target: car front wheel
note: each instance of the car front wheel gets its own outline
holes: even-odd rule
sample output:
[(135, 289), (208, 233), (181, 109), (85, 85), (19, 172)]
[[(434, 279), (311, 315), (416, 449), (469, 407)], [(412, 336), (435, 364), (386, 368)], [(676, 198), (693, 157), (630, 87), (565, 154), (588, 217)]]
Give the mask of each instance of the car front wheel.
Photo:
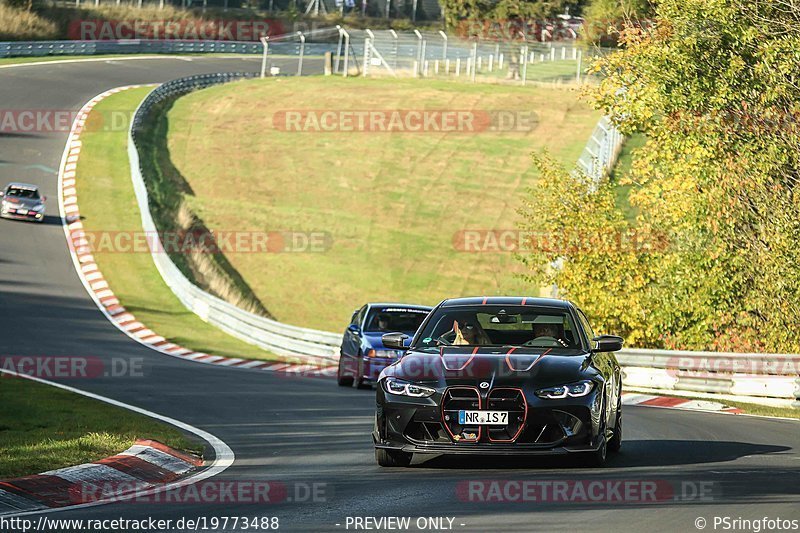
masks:
[(343, 362), (344, 356), (340, 355), (338, 366), (337, 377), (337, 381), (338, 385), (344, 387), (348, 387), (352, 386), (354, 380), (353, 377), (344, 375)]
[(399, 450), (395, 450), (380, 448), (376, 448), (375, 451), (376, 462), (383, 467), (405, 467), (409, 466), (413, 458), (413, 454)]

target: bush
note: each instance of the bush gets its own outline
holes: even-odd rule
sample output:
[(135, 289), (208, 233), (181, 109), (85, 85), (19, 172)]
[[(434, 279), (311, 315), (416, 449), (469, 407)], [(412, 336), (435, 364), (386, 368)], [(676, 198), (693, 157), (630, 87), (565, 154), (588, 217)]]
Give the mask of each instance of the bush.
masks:
[[(551, 171), (552, 162), (538, 155), (537, 163), (547, 178), (531, 195), (523, 212), (528, 226), (550, 231), (636, 231), (666, 244), (646, 253), (607, 252), (606, 256), (567, 249), (561, 270), (548, 271), (542, 267), (557, 258), (556, 254), (532, 253), (525, 257), (533, 276), (557, 282), (565, 295), (584, 305), (602, 329), (621, 331), (635, 345), (655, 347), (746, 351), (800, 352), (800, 268), (800, 194), (796, 193), (800, 175), (800, 85), (800, 13), (782, 9), (779, 0), (736, 1), (662, 0), (657, 7), (658, 24), (651, 32), (631, 27), (621, 34), (623, 50), (599, 60), (594, 70), (607, 75), (599, 85), (588, 90), (593, 100), (625, 133), (644, 132), (648, 140), (635, 154), (626, 183), (633, 186), (628, 200), (639, 211), (629, 227), (613, 203), (611, 185), (604, 181), (594, 193), (564, 170)], [(558, 214), (537, 214), (536, 210), (559, 210)]]

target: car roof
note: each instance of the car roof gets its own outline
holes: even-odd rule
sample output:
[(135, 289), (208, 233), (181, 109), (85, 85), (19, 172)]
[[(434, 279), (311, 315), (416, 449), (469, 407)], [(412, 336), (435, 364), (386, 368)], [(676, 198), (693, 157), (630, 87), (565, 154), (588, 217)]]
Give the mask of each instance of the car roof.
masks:
[(486, 297), (482, 296), (480, 297), (471, 297), (455, 298), (446, 300), (441, 303), (441, 307), (452, 307), (482, 305), (518, 305), (548, 307), (563, 309), (569, 309), (572, 305), (570, 301), (554, 298), (531, 297), (515, 296), (494, 296)]
[(23, 189), (34, 190), (38, 190), (38, 187), (36, 185), (18, 182), (11, 182), (6, 186), (6, 190), (7, 189), (11, 187)]
[(384, 307), (392, 307), (414, 309), (425, 310), (429, 311), (433, 309), (433, 307), (415, 304), (410, 304), (395, 302), (374, 302), (367, 304), (369, 308)]

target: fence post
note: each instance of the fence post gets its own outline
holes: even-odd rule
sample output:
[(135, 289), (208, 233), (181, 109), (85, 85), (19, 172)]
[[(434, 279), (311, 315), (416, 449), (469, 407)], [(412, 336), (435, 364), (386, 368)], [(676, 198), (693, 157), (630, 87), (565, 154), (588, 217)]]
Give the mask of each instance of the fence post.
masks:
[(341, 25), (337, 25), (336, 28), (338, 32), (338, 37), (336, 57), (334, 67), (334, 73), (338, 73), (340, 64), (341, 54), (341, 49), (343, 38)]
[(363, 67), (364, 71), (363, 73), (364, 77), (367, 77), (369, 72), (370, 56), (370, 38), (366, 37), (364, 42), (364, 46)]
[(344, 45), (345, 52), (344, 63), (343, 77), (348, 77), (349, 59), (350, 37), (348, 32), (342, 28), (341, 32), (342, 31), (345, 38)]
[(477, 40), (473, 43), (472, 54), (472, 74), (471, 81), (474, 82), (476, 81), (477, 61), (477, 47), (478, 45)]
[(301, 77), (302, 73), (304, 56), (305, 40), (305, 36), (302, 31), (298, 31), (297, 33), (300, 39), (301, 44), (298, 65), (297, 75)]
[[(414, 28), (414, 32), (418, 39), (418, 44), (416, 58), (416, 65), (415, 69), (419, 69), (420, 62), (422, 57), (422, 46), (423, 38), (419, 30), (415, 29)], [(415, 78), (417, 73), (415, 70)]]
[(398, 35), (394, 29), (389, 29), (390, 32), (394, 39), (393, 44), (393, 58), (392, 67), (395, 71), (397, 68), (398, 44)]
[(268, 54), (268, 41), (269, 37), (265, 36), (260, 39), (263, 46), (263, 51), (261, 69), (260, 77), (265, 79)]
[(447, 58), (448, 41), (448, 37), (446, 33), (444, 31), (440, 30), (439, 29), (439, 34), (442, 36), (443, 40), (443, 47), (442, 58), (445, 59)]
[(523, 85), (526, 85), (527, 81), (528, 58), (528, 44), (524, 45), (522, 66), (523, 70)]
[(576, 79), (577, 83), (581, 83), (581, 70), (582, 56), (582, 52), (583, 51), (579, 50), (577, 56), (577, 64)]

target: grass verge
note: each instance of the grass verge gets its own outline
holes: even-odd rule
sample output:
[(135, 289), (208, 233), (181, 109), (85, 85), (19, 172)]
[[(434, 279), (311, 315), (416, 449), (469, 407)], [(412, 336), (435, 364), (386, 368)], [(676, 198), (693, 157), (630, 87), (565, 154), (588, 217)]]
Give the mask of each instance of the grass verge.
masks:
[[(93, 254), (100, 269), (121, 303), (149, 328), (173, 342), (194, 350), (223, 356), (256, 359), (277, 360), (281, 358), (237, 339), (206, 323), (184, 307), (166, 285), (154, 265), (150, 254), (146, 252), (133, 253), (101, 252)], [(141, 220), (131, 181), (127, 152), (127, 128), (98, 129), (81, 134), (82, 148), (77, 171), (77, 191), (85, 230), (89, 232), (141, 232)], [(91, 114), (106, 116), (130, 115), (151, 88), (137, 88), (112, 95), (96, 106)]]
[(63, 467), (90, 462), (119, 453), (132, 445), (137, 438), (155, 439), (176, 449), (202, 453), (204, 446), (186, 437), (177, 429), (145, 416), (73, 393), (26, 379), (2, 376), (0, 380), (0, 440), (0, 479), (29, 475)]
[[(208, 228), (241, 231), (325, 232), (333, 243), (324, 253), (228, 253), (226, 257), (274, 317), (288, 323), (335, 331), (348, 321), (352, 310), (366, 301), (405, 301), (434, 304), (446, 297), (539, 292), (514, 275), (523, 271), (510, 253), (464, 253), (453, 244), (462, 229), (515, 229), (520, 195), (537, 181), (529, 152), (547, 147), (561, 162), (573, 166), (600, 116), (579, 100), (576, 91), (553, 87), (528, 87), (407, 79), (351, 79), (311, 77), (244, 81), (198, 91), (177, 100), (167, 115), (168, 144), (163, 150), (185, 186), (184, 201)], [(435, 132), (395, 133), (284, 131), (272, 119), (287, 110), (424, 110), (534, 112), (537, 126), (525, 131)]]
[(648, 389), (634, 389), (625, 389), (625, 392), (648, 394), (659, 394), (663, 396), (676, 397), (689, 400), (694, 400), (719, 403), (729, 407), (741, 409), (745, 414), (795, 419), (800, 419), (800, 409), (789, 407), (777, 407), (719, 398), (694, 396), (690, 394), (676, 394), (676, 391), (666, 391), (662, 393)]

